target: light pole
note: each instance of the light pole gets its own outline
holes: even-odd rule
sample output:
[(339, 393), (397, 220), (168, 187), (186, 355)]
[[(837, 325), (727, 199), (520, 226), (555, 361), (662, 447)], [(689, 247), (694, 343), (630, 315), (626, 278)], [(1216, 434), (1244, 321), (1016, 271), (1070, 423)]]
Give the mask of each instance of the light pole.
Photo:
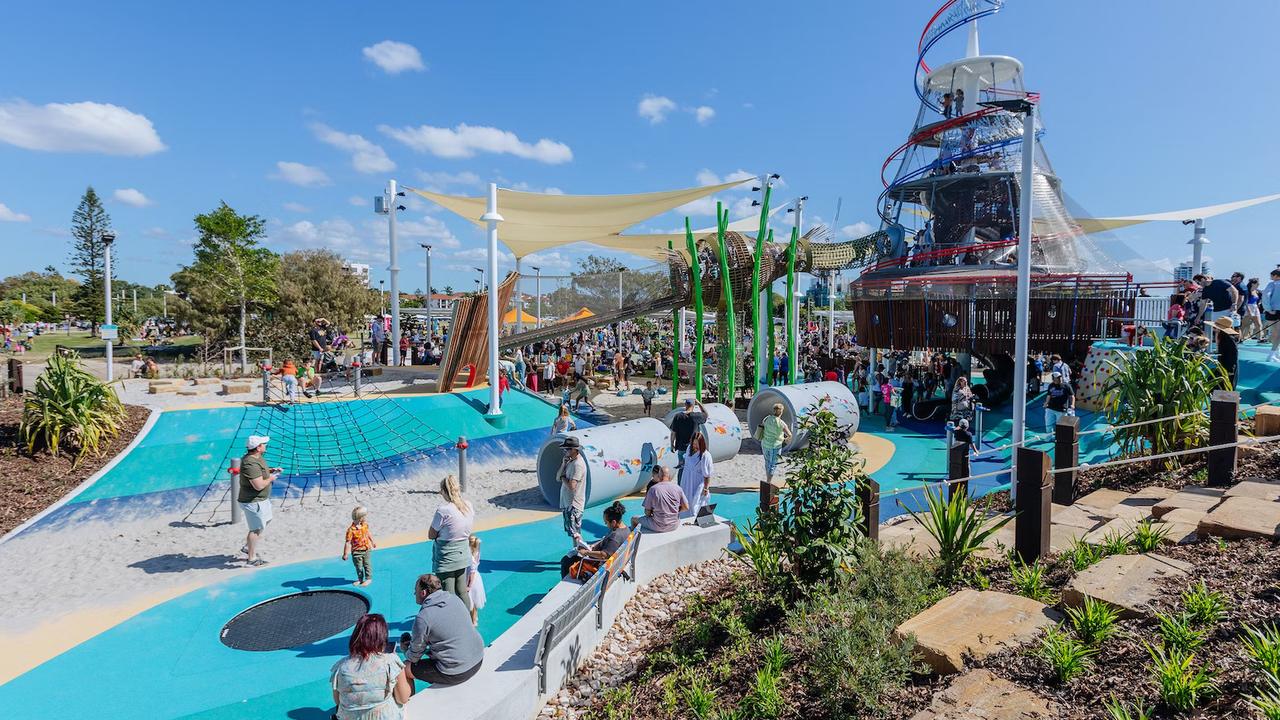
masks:
[[(498, 332), (499, 314), (497, 294), (491, 289), (487, 297), (487, 304), (489, 325), (488, 330), (488, 378), (490, 386), (490, 399), (488, 416), (501, 416), (501, 397), (499, 392), (498, 361)], [(490, 183), (488, 189), (488, 199), (486, 211), (481, 217), (487, 224), (487, 233), (488, 273), (491, 284), (498, 271), (498, 225), (503, 219), (498, 211), (496, 183)]]
[[(117, 237), (111, 232), (102, 234), (102, 240), (104, 247), (104, 285), (105, 307), (105, 318), (104, 325), (112, 325), (111, 260), (111, 247)], [(106, 378), (108, 382), (113, 381), (113, 338), (104, 338), (106, 345), (105, 349), (106, 367)]]
[(428, 334), (433, 336), (435, 329), (432, 306), (431, 267), (431, 255), (432, 245), (420, 242), (420, 246), (425, 250), (426, 258), (426, 296), (424, 306), (427, 310), (428, 328)]
[(486, 272), (484, 268), (472, 268), (481, 275), (477, 282), (479, 283), (480, 291), (483, 292), (486, 287), (485, 280)]
[(380, 312), (382, 315), (386, 315), (386, 305), (385, 282), (384, 280), (379, 280), (380, 306)]
[(1202, 260), (1203, 252), (1203, 246), (1209, 242), (1208, 238), (1205, 235), (1205, 224), (1203, 219), (1198, 218), (1193, 221), (1183, 221), (1183, 224), (1189, 224), (1194, 223), (1194, 229), (1193, 238), (1187, 243), (1193, 246), (1192, 273), (1193, 277), (1204, 272)]
[(530, 266), (535, 272), (536, 315), (535, 320), (535, 328), (541, 328), (542, 312), (542, 295), (540, 289), (540, 266)]
[[(1016, 109), (1023, 114), (1022, 160), (1019, 203), (1018, 274), (1015, 315), (1015, 368), (1012, 442), (1020, 445), (1025, 439), (1026, 424), (1027, 374), (1029, 336), (1029, 302), (1030, 286), (1034, 168), (1035, 136), (1035, 105), (1025, 98)], [(1011, 496), (1016, 496), (1016, 482), (1010, 482)], [(1018, 456), (1016, 447), (1012, 457)]]
[(137, 313), (137, 292), (135, 287), (132, 291), (132, 309), (135, 314)]
[(401, 364), (400, 341), (401, 334), (400, 325), (400, 303), (398, 277), (399, 271), (396, 220), (397, 211), (405, 209), (398, 204), (398, 197), (403, 196), (403, 192), (398, 191), (397, 181), (393, 179), (388, 182), (387, 192), (388, 202), (389, 254), (390, 296), (391, 328), (391, 345), (392, 365), (397, 367)]

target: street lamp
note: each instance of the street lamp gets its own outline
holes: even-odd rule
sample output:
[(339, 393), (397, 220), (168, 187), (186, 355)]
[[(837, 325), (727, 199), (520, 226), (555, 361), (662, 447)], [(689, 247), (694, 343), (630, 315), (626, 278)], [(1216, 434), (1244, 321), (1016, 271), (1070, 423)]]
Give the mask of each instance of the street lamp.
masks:
[(381, 310), (382, 315), (386, 314), (385, 280), (379, 280), (379, 286)]
[(530, 266), (535, 272), (536, 315), (535, 320), (535, 328), (540, 328), (542, 315), (541, 303), (542, 297), (540, 289), (540, 266)]
[(398, 190), (397, 181), (393, 179), (389, 181), (384, 196), (375, 197), (375, 213), (388, 215), (389, 249), (389, 264), (387, 269), (390, 277), (391, 342), (392, 366), (399, 366), (401, 362), (399, 341), (400, 333), (400, 305), (398, 275), (399, 271), (396, 220), (396, 213), (407, 208), (398, 204), (398, 198), (404, 196), (404, 192)]
[[(111, 267), (111, 247), (116, 238), (114, 232), (104, 232), (101, 238), (104, 246), (104, 286), (105, 308), (105, 326), (112, 326)], [(106, 378), (108, 382), (113, 380), (113, 338), (103, 337), (106, 344), (105, 350), (106, 366)], [(108, 330), (107, 335), (113, 334)]]
[(432, 244), (420, 243), (420, 246), (425, 250), (426, 258), (425, 272), (426, 278), (426, 294), (424, 306), (427, 310), (428, 328), (428, 334), (433, 336), (435, 329), (432, 305), (432, 297), (433, 291), (431, 285), (431, 256)]
[(480, 274), (480, 279), (476, 282), (480, 282), (480, 290), (484, 292), (485, 286), (485, 269), (476, 267), (478, 268), (472, 268)]

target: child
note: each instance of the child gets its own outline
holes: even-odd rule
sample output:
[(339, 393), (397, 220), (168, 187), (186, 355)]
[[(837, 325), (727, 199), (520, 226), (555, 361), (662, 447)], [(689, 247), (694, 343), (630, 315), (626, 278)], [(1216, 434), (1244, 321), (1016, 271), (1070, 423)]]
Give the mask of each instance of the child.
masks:
[(1164, 333), (1164, 337), (1176, 339), (1180, 336), (1186, 314), (1184, 306), (1186, 299), (1185, 295), (1179, 293), (1171, 295), (1170, 305), (1167, 311), (1166, 319), (1163, 325)]
[(352, 510), (352, 523), (346, 532), (342, 556), (344, 562), (350, 554), (356, 571), (357, 579), (353, 586), (368, 586), (372, 580), (372, 576), (370, 560), (370, 550), (376, 548), (376, 543), (371, 536), (367, 522), (367, 510), (362, 506), (358, 506)]
[(480, 548), (481, 540), (477, 535), (472, 535), (468, 538), (472, 557), (467, 576), (468, 591), (471, 604), (471, 617), (474, 625), (478, 625), (478, 611), (482, 609), (486, 602), (486, 595), (482, 577), (479, 571), (480, 557)]
[(644, 389), (640, 392), (643, 401), (643, 405), (646, 416), (651, 416), (653, 399), (656, 393), (655, 392), (652, 381), (646, 381)]
[(281, 367), (275, 373), (280, 376), (287, 402), (291, 403), (295, 403), (297, 399), (297, 374), (298, 372), (297, 367), (292, 359), (286, 359)]
[(306, 397), (310, 398), (320, 393), (320, 388), (321, 378), (316, 372), (313, 359), (308, 358), (303, 360), (302, 367), (298, 369), (298, 382), (301, 386)]

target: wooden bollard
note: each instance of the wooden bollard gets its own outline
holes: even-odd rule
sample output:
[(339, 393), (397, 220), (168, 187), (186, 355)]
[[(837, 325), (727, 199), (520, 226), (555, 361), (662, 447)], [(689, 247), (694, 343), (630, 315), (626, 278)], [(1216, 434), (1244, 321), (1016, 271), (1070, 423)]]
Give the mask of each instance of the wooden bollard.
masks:
[(1077, 471), (1062, 469), (1078, 467), (1079, 463), (1079, 418), (1075, 416), (1061, 416), (1055, 427), (1055, 449), (1053, 461), (1054, 469), (1052, 502), (1062, 505), (1071, 505), (1074, 501)]
[(861, 517), (862, 529), (866, 537), (874, 542), (878, 542), (880, 519), (880, 486), (874, 479), (867, 477), (865, 481), (856, 485)]
[(769, 511), (776, 510), (779, 502), (778, 491), (778, 487), (768, 480), (761, 480), (759, 487), (759, 506), (761, 511)]
[(1050, 547), (1052, 484), (1050, 469), (1050, 460), (1047, 453), (1019, 446), (1016, 450), (1016, 496), (1014, 506), (1016, 512), (1015, 525), (1015, 550), (1023, 563), (1030, 564), (1049, 553)]
[[(1238, 442), (1237, 421), (1239, 409), (1239, 392), (1218, 390), (1213, 392), (1210, 405), (1209, 445), (1219, 445)], [(1207, 485), (1220, 487), (1230, 485), (1233, 481), (1237, 466), (1238, 446), (1227, 447), (1207, 452)]]
[(968, 495), (968, 478), (970, 474), (969, 444), (953, 440), (948, 450), (948, 499), (958, 494)]

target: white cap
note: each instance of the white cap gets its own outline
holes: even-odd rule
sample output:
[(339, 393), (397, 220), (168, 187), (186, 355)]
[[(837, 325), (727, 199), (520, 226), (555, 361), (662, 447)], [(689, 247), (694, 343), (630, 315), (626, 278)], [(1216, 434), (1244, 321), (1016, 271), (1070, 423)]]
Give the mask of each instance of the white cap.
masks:
[(256, 449), (260, 446), (267, 444), (270, 440), (269, 436), (264, 436), (252, 435), (247, 439), (246, 447), (248, 450), (252, 450)]
[(1062, 377), (1062, 373), (1057, 371), (1055, 371), (1051, 373), (1051, 377), (1054, 378), (1060, 378)]

